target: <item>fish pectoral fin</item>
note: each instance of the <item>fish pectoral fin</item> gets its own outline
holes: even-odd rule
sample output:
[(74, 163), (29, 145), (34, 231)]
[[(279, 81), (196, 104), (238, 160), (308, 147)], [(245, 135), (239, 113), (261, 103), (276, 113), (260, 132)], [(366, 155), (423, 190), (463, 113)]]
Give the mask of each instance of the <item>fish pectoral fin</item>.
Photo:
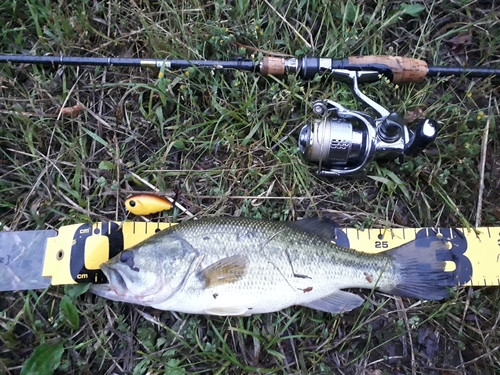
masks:
[(210, 265), (198, 273), (198, 277), (205, 282), (205, 288), (216, 286), (228, 283), (232, 283), (238, 281), (245, 275), (248, 264), (248, 260), (246, 256), (238, 255), (234, 255), (220, 260)]
[(226, 316), (241, 316), (248, 315), (248, 308), (246, 308), (238, 306), (228, 306), (224, 307), (215, 307), (207, 309), (204, 310), (204, 313), (209, 315)]
[(306, 303), (301, 305), (309, 308), (331, 313), (338, 313), (351, 311), (353, 309), (360, 306), (365, 300), (359, 296), (355, 294), (343, 291), (338, 291), (323, 298)]

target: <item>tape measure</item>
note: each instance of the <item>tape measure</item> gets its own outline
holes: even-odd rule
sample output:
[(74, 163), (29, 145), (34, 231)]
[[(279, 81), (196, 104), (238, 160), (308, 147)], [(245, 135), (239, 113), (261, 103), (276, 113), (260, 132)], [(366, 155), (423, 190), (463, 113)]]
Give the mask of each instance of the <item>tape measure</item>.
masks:
[(129, 248), (141, 242), (161, 230), (176, 224), (164, 223), (126, 222), (122, 223), (116, 222), (101, 222), (93, 224), (78, 224), (61, 227), (57, 237), (49, 238), (47, 242), (42, 274), (45, 277), (52, 277), (52, 285), (57, 285), (81, 283), (103, 283), (107, 281), (99, 266), (125, 249)]
[[(449, 262), (449, 267), (453, 267), (460, 285), (493, 286), (500, 286), (500, 227), (481, 227), (473, 230), (454, 228), (416, 228), (376, 229), (358, 230), (354, 228), (337, 228), (334, 241), (339, 245), (352, 248), (362, 252), (375, 253), (386, 251), (411, 241), (420, 241), (441, 236), (447, 239), (450, 245), (449, 252), (443, 255), (443, 260)], [(137, 244), (159, 231), (171, 227), (172, 223), (116, 222), (89, 224), (78, 224), (61, 227), (56, 237), (47, 238), (42, 277), (52, 277), (52, 285), (86, 283), (106, 283), (106, 278), (98, 266), (124, 250)]]

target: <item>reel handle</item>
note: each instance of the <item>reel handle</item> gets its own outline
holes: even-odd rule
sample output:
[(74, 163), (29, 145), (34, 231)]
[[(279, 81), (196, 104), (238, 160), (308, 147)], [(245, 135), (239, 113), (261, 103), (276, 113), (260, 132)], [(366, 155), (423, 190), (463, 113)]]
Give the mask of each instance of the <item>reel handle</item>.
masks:
[(416, 129), (408, 143), (405, 145), (404, 154), (407, 156), (415, 156), (422, 152), (424, 149), (436, 139), (438, 126), (437, 121), (430, 119), (426, 119), (420, 121)]

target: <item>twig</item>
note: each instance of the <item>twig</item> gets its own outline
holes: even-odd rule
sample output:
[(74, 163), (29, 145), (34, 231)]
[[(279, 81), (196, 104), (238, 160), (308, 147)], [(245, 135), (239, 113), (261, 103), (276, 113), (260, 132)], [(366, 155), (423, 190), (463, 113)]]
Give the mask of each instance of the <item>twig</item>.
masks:
[[(79, 68), (78, 66), (77, 68), (77, 78), (68, 93), (60, 108), (62, 109), (66, 107), (67, 104), (73, 93), (77, 87), (78, 83), (82, 77), (84, 75), (82, 74), (78, 74)], [(62, 110), (57, 113), (56, 121), (59, 121), (62, 115), (63, 115), (63, 111)], [(50, 145), (52, 141), (52, 135), (51, 138), (49, 145), (49, 150), (47, 154), (49, 153), (50, 149)]]
[(268, 0), (264, 0), (265, 3), (275, 12), (277, 16), (283, 20), (292, 30), (304, 43), (308, 48), (311, 48), (311, 44), (301, 35), (300, 34), (286, 19), (284, 16), (279, 13), (276, 9)]
[(483, 136), (481, 147), (480, 173), (480, 181), (479, 186), (477, 208), (475, 226), (477, 229), (481, 224), (481, 215), (483, 198), (484, 184), (484, 180), (486, 157), (488, 140), (489, 130), (491, 115), (491, 102), (492, 96), (490, 93), (489, 104), (490, 112), (489, 112), (484, 131)]
[[(160, 192), (158, 191), (160, 190), (146, 180), (140, 177), (140, 176), (133, 172), (129, 170), (126, 171), (131, 174), (133, 177), (137, 179), (142, 183), (146, 185), (156, 192)], [(172, 203), (183, 212), (189, 216), (190, 217), (194, 217), (194, 215), (188, 210), (184, 207), (178, 202), (171, 198), (167, 196), (165, 196), (166, 199)]]
[(233, 43), (236, 47), (255, 52), (262, 53), (262, 54), (267, 56), (284, 57), (293, 57), (293, 55), (289, 54), (281, 53), (262, 49), (239, 43), (235, 42), (237, 43)]

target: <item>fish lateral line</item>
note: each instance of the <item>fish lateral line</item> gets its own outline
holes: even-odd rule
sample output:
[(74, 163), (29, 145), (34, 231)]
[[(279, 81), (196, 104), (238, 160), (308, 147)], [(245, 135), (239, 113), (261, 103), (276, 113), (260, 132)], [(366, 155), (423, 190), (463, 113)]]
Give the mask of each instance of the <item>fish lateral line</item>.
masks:
[(300, 274), (295, 272), (291, 258), (291, 257), (288, 250), (285, 250), (285, 252), (286, 256), (291, 268), (293, 276), (297, 278), (309, 279), (313, 279), (312, 278), (304, 274)]

